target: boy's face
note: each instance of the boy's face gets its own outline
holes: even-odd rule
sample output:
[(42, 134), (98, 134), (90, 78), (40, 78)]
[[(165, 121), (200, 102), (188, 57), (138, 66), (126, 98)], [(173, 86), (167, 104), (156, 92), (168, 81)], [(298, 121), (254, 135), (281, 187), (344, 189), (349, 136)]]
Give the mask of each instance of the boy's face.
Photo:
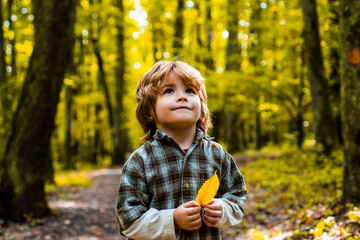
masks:
[(187, 128), (196, 128), (196, 123), (200, 117), (201, 107), (200, 99), (197, 91), (195, 87), (191, 85), (185, 86), (180, 78), (173, 73), (171, 73), (164, 80), (160, 87), (162, 94), (157, 95), (157, 100), (155, 106), (155, 110), (157, 119), (155, 123), (156, 127), (164, 131), (168, 130), (171, 131), (176, 129)]

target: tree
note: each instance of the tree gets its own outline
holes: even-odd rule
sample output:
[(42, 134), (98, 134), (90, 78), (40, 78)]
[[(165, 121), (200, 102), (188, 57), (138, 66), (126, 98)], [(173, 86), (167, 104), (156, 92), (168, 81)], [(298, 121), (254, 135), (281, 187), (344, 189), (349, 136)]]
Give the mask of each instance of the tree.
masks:
[(211, 0), (206, 0), (206, 32), (207, 40), (206, 42), (207, 52), (205, 56), (205, 60), (204, 62), (208, 70), (214, 70), (215, 68), (215, 64), (212, 56), (212, 52), (211, 43), (213, 39), (214, 36), (213, 31), (211, 24), (212, 20), (211, 7)]
[(226, 61), (226, 70), (236, 70), (234, 71), (240, 70), (240, 56), (241, 50), (239, 46), (238, 38), (239, 6), (238, 8), (239, 2), (240, 1), (234, 0), (228, 0), (227, 3), (228, 21), (227, 19), (228, 30), (229, 34), (227, 42)]
[(36, 33), (35, 44), (17, 107), (14, 113), (11, 125), (11, 130), (1, 162), (0, 203), (0, 217), (16, 220), (22, 220), (27, 216), (40, 217), (50, 213), (46, 200), (44, 189), (45, 180), (50, 162), (50, 137), (55, 127), (54, 120), (64, 77), (68, 64), (71, 60), (74, 41), (73, 26), (74, 26), (76, 1), (33, 1), (34, 9), (39, 6), (43, 11), (36, 12), (37, 21), (35, 25)]
[(178, 5), (177, 8), (175, 25), (174, 30), (174, 43), (173, 41), (174, 55), (175, 57), (180, 55), (180, 53), (183, 47), (183, 43), (184, 23), (184, 19), (183, 15), (184, 5), (184, 0), (179, 0), (177, 1)]
[(341, 95), (342, 117), (343, 128), (344, 150), (343, 199), (347, 202), (360, 203), (360, 187), (358, 183), (360, 182), (360, 123), (359, 119), (360, 113), (360, 106), (359, 102), (360, 90), (360, 19), (360, 5), (358, 1), (354, 0), (340, 0), (340, 24), (341, 46)]
[[(0, 97), (2, 112), (2, 119), (1, 124), (3, 127), (5, 131), (3, 132), (8, 133), (11, 114), (11, 110), (12, 102), (10, 95), (10, 85), (9, 80), (6, 75), (6, 63), (5, 59), (4, 40), (4, 35), (2, 25), (3, 21), (2, 8), (2, 2), (0, 2), (0, 24), (1, 22), (0, 31), (0, 91), (1, 99)], [(6, 136), (6, 134), (0, 134), (0, 157), (4, 149), (4, 143)]]
[(114, 136), (114, 142), (113, 165), (118, 164), (123, 164), (125, 161), (125, 156), (127, 144), (125, 133), (124, 129), (121, 129), (122, 118), (123, 114), (123, 107), (124, 85), (125, 64), (124, 41), (124, 13), (124, 9), (122, 0), (117, 0), (120, 17), (120, 20), (117, 26), (118, 30), (117, 41), (118, 65), (116, 71), (116, 102), (114, 120), (113, 130)]
[[(240, 56), (241, 50), (239, 46), (238, 36), (239, 8), (239, 2), (236, 0), (227, 0), (227, 8), (228, 16), (227, 23), (229, 35), (227, 40), (226, 63), (226, 71), (240, 71)], [(226, 124), (225, 135), (226, 141), (228, 144), (228, 152), (234, 152), (240, 150), (239, 145), (238, 126), (239, 118), (239, 114), (231, 110), (227, 112), (225, 118)], [(225, 98), (225, 105), (227, 105), (226, 100)]]
[(305, 51), (308, 74), (308, 78), (310, 82), (310, 86), (312, 98), (314, 119), (315, 137), (317, 144), (321, 147), (325, 154), (330, 154), (335, 144), (334, 124), (333, 119), (331, 106), (330, 105), (328, 84), (325, 76), (322, 53), (321, 51), (318, 24), (318, 19), (316, 9), (316, 0), (303, 0), (302, 3), (303, 15), (305, 30)]

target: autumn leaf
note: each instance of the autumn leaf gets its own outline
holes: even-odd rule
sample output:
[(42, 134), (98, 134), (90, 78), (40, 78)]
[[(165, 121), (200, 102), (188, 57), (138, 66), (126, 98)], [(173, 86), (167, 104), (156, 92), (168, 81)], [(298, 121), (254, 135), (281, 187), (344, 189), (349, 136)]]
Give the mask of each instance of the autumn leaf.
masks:
[(217, 174), (217, 170), (216, 170), (213, 176), (205, 182), (199, 190), (197, 195), (196, 202), (200, 205), (204, 205), (208, 204), (211, 200), (211, 199), (215, 197), (216, 194), (219, 187), (219, 179)]

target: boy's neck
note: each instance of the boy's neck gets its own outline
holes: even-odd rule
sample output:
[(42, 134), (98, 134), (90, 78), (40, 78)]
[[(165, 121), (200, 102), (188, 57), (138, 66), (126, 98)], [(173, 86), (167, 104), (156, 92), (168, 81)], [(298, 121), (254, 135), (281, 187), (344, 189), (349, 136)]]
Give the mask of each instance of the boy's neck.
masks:
[(194, 140), (196, 133), (196, 124), (195, 126), (191, 128), (187, 128), (183, 129), (184, 128), (179, 129), (175, 129), (173, 128), (169, 129), (165, 129), (162, 127), (161, 127), (158, 129), (164, 132), (169, 136), (172, 137), (175, 142), (183, 149), (187, 149), (190, 147)]

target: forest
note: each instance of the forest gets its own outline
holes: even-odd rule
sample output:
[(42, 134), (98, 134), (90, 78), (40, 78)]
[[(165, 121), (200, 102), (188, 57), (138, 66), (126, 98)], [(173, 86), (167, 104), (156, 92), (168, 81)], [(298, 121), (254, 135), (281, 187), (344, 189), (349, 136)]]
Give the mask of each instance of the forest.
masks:
[(88, 173), (94, 170), (120, 168), (113, 179), (116, 192), (121, 168), (131, 152), (141, 146), (144, 133), (135, 116), (136, 103), (135, 92), (139, 79), (159, 60), (177, 60), (185, 62), (199, 70), (204, 77), (213, 126), (208, 133), (233, 156), (245, 178), (248, 191), (248, 217), (237, 227), (222, 231), (223, 239), (360, 239), (360, 2), (356, 0), (300, 0), (294, 1), (272, 0), (70, 0), (66, 1), (46, 0), (0, 0), (0, 239), (12, 239), (20, 222), (26, 222), (31, 226), (46, 225), (42, 219), (56, 214), (50, 199), (72, 189), (81, 192), (92, 186)]

